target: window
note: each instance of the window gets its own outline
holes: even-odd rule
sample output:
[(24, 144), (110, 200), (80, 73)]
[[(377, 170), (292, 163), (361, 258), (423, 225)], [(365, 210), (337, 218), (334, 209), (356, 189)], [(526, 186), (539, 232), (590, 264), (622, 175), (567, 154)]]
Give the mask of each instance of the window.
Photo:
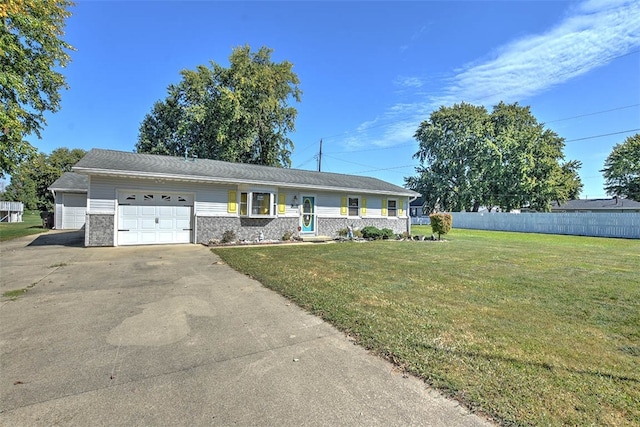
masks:
[(252, 193), (252, 210), (251, 208), (252, 215), (270, 215), (270, 207), (271, 203), (270, 198), (270, 193), (259, 193), (255, 192), (257, 193)]
[(242, 192), (240, 196), (240, 216), (270, 216), (274, 215), (277, 207), (276, 200), (273, 194), (264, 192)]
[(388, 200), (387, 203), (387, 208), (388, 216), (392, 216), (393, 217), (397, 216), (397, 200)]
[(152, 194), (145, 194), (143, 198), (145, 202), (146, 201), (153, 201), (154, 197), (154, 195)]
[(359, 199), (356, 197), (349, 197), (348, 200), (348, 215), (351, 216), (358, 216), (359, 214)]

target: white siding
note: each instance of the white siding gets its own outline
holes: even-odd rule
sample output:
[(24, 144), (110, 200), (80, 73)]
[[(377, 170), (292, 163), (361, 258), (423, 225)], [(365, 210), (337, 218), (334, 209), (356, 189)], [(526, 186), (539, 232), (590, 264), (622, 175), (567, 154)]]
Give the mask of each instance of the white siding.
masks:
[(398, 200), (398, 209), (402, 206), (403, 212), (399, 218), (406, 218), (408, 214), (407, 210), (408, 202), (408, 197), (381, 196), (379, 195), (344, 193), (319, 193), (317, 199), (317, 211), (319, 216), (324, 217), (348, 217), (340, 214), (342, 198), (345, 197), (356, 196), (360, 198), (362, 204), (362, 198), (366, 198), (366, 214), (365, 218), (369, 217), (374, 218), (382, 218), (382, 200), (393, 199)]
[[(238, 191), (238, 198), (241, 191), (247, 191), (244, 187), (240, 189), (236, 186), (197, 183), (174, 181), (158, 181), (150, 179), (142, 179), (94, 176), (90, 177), (90, 190), (88, 208), (89, 213), (115, 214), (117, 190), (138, 190), (158, 192), (187, 192), (194, 195), (194, 216), (228, 216), (228, 191)], [(389, 197), (376, 195), (336, 193), (286, 189), (285, 216), (292, 217), (299, 215), (299, 206), (292, 207), (293, 196), (297, 196), (299, 204), (305, 195), (315, 196), (316, 208), (316, 213), (319, 217), (332, 218), (344, 217), (340, 214), (342, 197), (351, 196), (365, 197), (367, 201), (367, 217), (381, 218), (382, 200)], [(407, 197), (390, 197), (395, 198), (404, 205), (402, 218), (407, 216)], [(278, 189), (264, 187), (259, 189), (275, 193), (277, 202)]]
[(318, 193), (316, 199), (317, 213), (318, 217), (340, 217), (341, 200), (344, 195), (341, 193)]
[(90, 214), (95, 214), (99, 213), (104, 214), (115, 214), (116, 184), (114, 184), (113, 178), (89, 176), (89, 187), (87, 211)]
[(236, 191), (236, 187), (218, 187), (211, 185), (207, 186), (200, 186), (196, 191), (196, 198), (195, 210), (196, 216), (228, 216), (228, 192), (232, 190)]

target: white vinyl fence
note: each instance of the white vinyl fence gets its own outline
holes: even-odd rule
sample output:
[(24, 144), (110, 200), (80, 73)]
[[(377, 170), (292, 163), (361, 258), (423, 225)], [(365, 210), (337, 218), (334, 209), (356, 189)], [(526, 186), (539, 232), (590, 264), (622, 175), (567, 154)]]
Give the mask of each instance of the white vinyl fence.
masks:
[(640, 239), (640, 213), (505, 213), (480, 213), (452, 212), (453, 228), (473, 229), (538, 233), (622, 238)]

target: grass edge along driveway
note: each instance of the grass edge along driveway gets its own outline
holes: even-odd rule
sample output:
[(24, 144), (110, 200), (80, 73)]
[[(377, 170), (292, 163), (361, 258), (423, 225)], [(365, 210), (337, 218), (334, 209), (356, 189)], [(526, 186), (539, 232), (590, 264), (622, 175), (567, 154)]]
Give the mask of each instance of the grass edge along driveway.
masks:
[[(640, 240), (631, 240), (466, 230), (453, 230), (444, 242), (407, 242), (389, 241), (319, 245), (288, 245), (212, 250), (232, 267), (255, 278), (355, 338), (361, 345), (386, 358), (479, 413), (484, 413), (504, 425), (640, 425)], [(415, 234), (429, 232), (414, 228)]]

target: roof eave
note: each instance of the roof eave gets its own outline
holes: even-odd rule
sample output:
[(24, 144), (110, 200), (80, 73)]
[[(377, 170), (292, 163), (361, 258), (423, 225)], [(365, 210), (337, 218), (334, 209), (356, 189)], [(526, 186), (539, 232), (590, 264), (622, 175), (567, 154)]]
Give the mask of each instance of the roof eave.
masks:
[(106, 169), (79, 167), (72, 167), (74, 172), (82, 174), (91, 175), (113, 176), (154, 179), (159, 179), (181, 181), (232, 184), (261, 185), (268, 185), (286, 188), (299, 188), (303, 187), (321, 191), (360, 192), (364, 191), (370, 194), (393, 195), (399, 195), (409, 197), (419, 196), (420, 194), (409, 190), (401, 192), (368, 189), (348, 187), (337, 187), (317, 186), (306, 184), (294, 184), (285, 182), (269, 181), (262, 181), (239, 179), (233, 179), (221, 177), (210, 177), (198, 175), (186, 175), (157, 173), (134, 171)]

